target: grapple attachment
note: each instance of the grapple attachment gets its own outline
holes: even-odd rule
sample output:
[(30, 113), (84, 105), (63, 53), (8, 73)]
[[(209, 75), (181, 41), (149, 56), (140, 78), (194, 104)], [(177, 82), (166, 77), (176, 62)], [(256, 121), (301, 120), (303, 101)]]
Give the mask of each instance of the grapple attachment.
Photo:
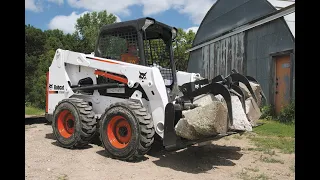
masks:
[[(250, 84), (250, 81), (254, 82), (258, 84), (260, 83), (252, 77), (243, 75), (239, 73), (235, 70), (232, 70), (232, 73), (226, 77), (219, 75), (213, 78), (210, 83), (208, 79), (205, 79), (197, 81), (184, 84), (180, 89), (184, 95), (176, 102), (182, 102), (189, 99), (192, 103), (194, 97), (204, 94), (210, 93), (214, 95), (218, 95), (219, 94), (223, 97), (228, 109), (228, 117), (230, 121), (230, 125), (234, 124), (233, 123), (232, 107), (231, 98), (231, 94), (238, 96), (241, 102), (244, 109), (246, 109), (245, 100), (245, 96), (243, 91), (240, 87), (239, 83), (241, 82), (245, 85), (256, 102), (257, 104), (258, 100)], [(266, 100), (265, 96), (262, 91), (262, 98)]]
[[(259, 84), (257, 80), (249, 76), (242, 75), (235, 70), (232, 70), (232, 73), (225, 77), (219, 75), (209, 81), (208, 79), (204, 79), (193, 82), (187, 83), (181, 86), (180, 89), (183, 94), (183, 96), (176, 99), (175, 104), (168, 104), (166, 108), (164, 145), (169, 148), (170, 147), (176, 147), (203, 141), (203, 139), (198, 141), (192, 141), (181, 138), (174, 133), (174, 128), (177, 123), (182, 116), (182, 112), (176, 113), (179, 111), (190, 108), (190, 106), (187, 108), (186, 104), (193, 104), (194, 98), (201, 95), (207, 94), (211, 94), (215, 96), (220, 94), (227, 107), (228, 117), (228, 127), (234, 125), (233, 113), (232, 96), (237, 96), (240, 100), (245, 113), (246, 111), (246, 99), (245, 94), (243, 90), (244, 89), (240, 87), (240, 83), (244, 84), (255, 102), (258, 103), (258, 98), (266, 99), (262, 91), (262, 96), (257, 97), (250, 83), (253, 82)], [(228, 131), (227, 134), (211, 137), (212, 139), (225, 136), (234, 133)], [(171, 134), (170, 137), (165, 135)], [(208, 140), (207, 138), (204, 139)]]

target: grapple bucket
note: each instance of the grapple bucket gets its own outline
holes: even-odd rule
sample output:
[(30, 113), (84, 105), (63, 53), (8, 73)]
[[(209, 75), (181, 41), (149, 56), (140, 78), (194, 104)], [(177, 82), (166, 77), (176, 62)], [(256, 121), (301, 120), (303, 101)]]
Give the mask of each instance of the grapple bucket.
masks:
[[(240, 88), (239, 83), (243, 83), (247, 88), (255, 101), (257, 102), (257, 98), (249, 82), (254, 82), (259, 84), (257, 80), (249, 76), (240, 75), (236, 70), (232, 70), (231, 74), (225, 77), (221, 75), (217, 76), (210, 81), (207, 79), (203, 79), (198, 81), (187, 83), (181, 86), (180, 89), (183, 94), (184, 95), (176, 100), (175, 104), (169, 103), (166, 108), (165, 113), (164, 136), (163, 142), (165, 147), (169, 148), (178, 148), (199, 142), (204, 141), (203, 139), (195, 141), (188, 140), (180, 137), (176, 135), (175, 130), (175, 126), (179, 120), (182, 116), (182, 110), (184, 110), (184, 105), (188, 103), (192, 104), (195, 97), (205, 94), (211, 94), (216, 95), (220, 94), (223, 98), (227, 106), (228, 114), (228, 125), (233, 125), (233, 114), (231, 96), (234, 95), (238, 96), (241, 102), (243, 109), (246, 110), (245, 97), (243, 90)], [(208, 140), (223, 137), (231, 134), (235, 132), (227, 132), (227, 134), (220, 134), (216, 136), (207, 138), (204, 140)], [(262, 96), (265, 100), (264, 94), (262, 92)]]
[[(239, 73), (234, 69), (233, 69), (231, 74), (229, 76), (233, 79), (231, 80), (235, 83), (232, 84), (237, 84), (235, 85), (239, 86), (239, 82), (243, 83), (247, 88), (250, 92), (255, 101), (257, 102), (257, 98), (250, 84), (250, 82), (253, 82), (257, 84), (260, 84), (256, 79), (250, 76), (245, 76)], [(262, 90), (261, 93), (262, 97), (265, 101), (266, 100), (266, 96), (264, 94)]]

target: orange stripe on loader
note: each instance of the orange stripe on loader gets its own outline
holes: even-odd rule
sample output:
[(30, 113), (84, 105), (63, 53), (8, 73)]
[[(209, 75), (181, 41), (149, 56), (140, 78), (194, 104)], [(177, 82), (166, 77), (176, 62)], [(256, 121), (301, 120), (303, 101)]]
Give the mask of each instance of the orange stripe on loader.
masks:
[(57, 94), (59, 92), (57, 91), (49, 91), (49, 94)]
[(107, 78), (115, 80), (122, 83), (126, 84), (128, 83), (128, 79), (118, 76), (104, 72), (97, 70), (95, 70), (95, 74), (101, 76), (103, 76)]

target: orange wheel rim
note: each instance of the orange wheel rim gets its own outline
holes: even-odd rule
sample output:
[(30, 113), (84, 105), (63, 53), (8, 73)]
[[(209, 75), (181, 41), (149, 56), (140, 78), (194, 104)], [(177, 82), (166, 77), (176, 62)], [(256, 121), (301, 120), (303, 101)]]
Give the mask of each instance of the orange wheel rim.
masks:
[(62, 137), (67, 138), (68, 138), (72, 135), (74, 131), (75, 119), (71, 112), (68, 110), (64, 110), (59, 113), (57, 123), (58, 130)]
[(106, 133), (108, 137), (108, 139), (112, 146), (119, 149), (125, 148), (127, 146), (131, 139), (132, 135), (131, 127), (129, 123), (124, 117), (120, 116), (114, 116), (109, 122), (107, 127), (107, 131)]

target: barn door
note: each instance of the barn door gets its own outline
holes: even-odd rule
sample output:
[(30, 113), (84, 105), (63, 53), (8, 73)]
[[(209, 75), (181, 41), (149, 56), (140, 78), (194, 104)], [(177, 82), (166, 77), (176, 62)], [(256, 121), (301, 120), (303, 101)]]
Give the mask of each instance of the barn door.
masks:
[(290, 100), (290, 71), (291, 67), (290, 60), (290, 55), (282, 55), (284, 56), (280, 56), (276, 57), (275, 61), (276, 65), (276, 69), (275, 86), (275, 112), (278, 114), (284, 106), (288, 104)]

